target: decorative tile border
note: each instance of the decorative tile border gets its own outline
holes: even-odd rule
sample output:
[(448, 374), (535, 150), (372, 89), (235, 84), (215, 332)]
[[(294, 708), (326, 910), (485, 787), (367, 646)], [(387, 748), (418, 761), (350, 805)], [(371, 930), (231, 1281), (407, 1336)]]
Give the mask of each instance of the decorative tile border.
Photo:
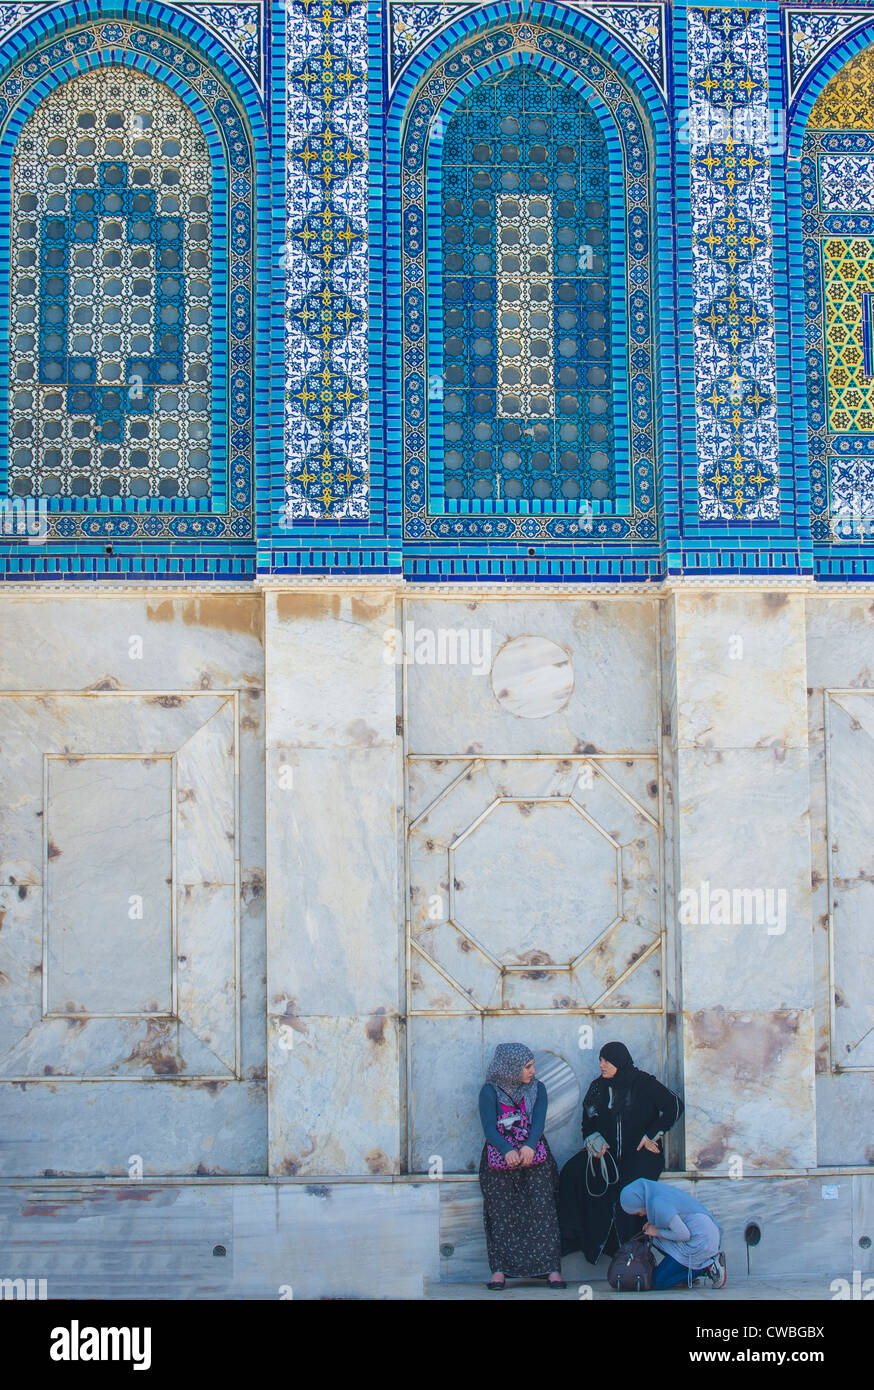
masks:
[[(385, 0), (389, 87), (393, 90), (410, 61), (445, 27), (477, 8), (468, 0)], [(666, 91), (665, 32), (665, 4), (604, 4), (597, 0), (580, 0), (565, 7), (578, 13), (593, 15), (606, 30), (614, 32), (637, 54), (662, 91)]]
[[(252, 374), (266, 338), (266, 314), (255, 315), (255, 295), (266, 291), (265, 213), (270, 189), (263, 179), (267, 150), (266, 136), (255, 87), (192, 15), (160, 4), (100, 3), (98, 21), (88, 16), (94, 0), (84, 3), (48, 7), (6, 39), (0, 114), (6, 130), (7, 159), (30, 105), (67, 76), (110, 61), (138, 67), (172, 86), (197, 114), (220, 167), (214, 190), (217, 214), (223, 197), (226, 210), (214, 220), (213, 330), (215, 417), (222, 422), (225, 442), (216, 434), (213, 499), (64, 499), (48, 505), (44, 534), (25, 540), (6, 524), (0, 542), (3, 571), (10, 576), (187, 574), (233, 576), (251, 572), (254, 531), (255, 422), (265, 406), (267, 393)], [(8, 313), (5, 291), (1, 292), (0, 314)], [(8, 371), (4, 345), (0, 371)]]
[[(216, 37), (231, 54), (241, 62), (252, 77), (260, 94), (264, 96), (266, 71), (265, 50), (267, 28), (264, 11), (266, 0), (219, 0), (215, 3), (203, 3), (199, 0), (176, 0), (173, 7), (182, 12), (191, 10), (203, 27)], [(0, 43), (25, 23), (55, 7), (55, 0), (27, 0), (23, 3), (0, 4)]]
[(767, 15), (740, 9), (688, 11), (694, 329), (700, 521), (779, 520), (775, 311), (773, 289), (769, 131)]
[(362, 0), (289, 0), (287, 53), (286, 292), (286, 522), (291, 526), (301, 520), (366, 521), (369, 507), (367, 334), (368, 206), (367, 4)]

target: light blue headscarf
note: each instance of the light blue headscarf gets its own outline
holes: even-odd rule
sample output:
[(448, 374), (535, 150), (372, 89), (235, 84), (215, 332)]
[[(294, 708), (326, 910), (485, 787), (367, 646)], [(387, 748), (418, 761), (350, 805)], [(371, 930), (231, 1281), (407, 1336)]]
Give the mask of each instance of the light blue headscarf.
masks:
[(693, 1212), (702, 1213), (714, 1221), (712, 1214), (695, 1198), (671, 1184), (640, 1178), (625, 1186), (620, 1193), (620, 1203), (624, 1212), (631, 1214), (645, 1208), (648, 1222), (660, 1229), (668, 1228), (673, 1216)]

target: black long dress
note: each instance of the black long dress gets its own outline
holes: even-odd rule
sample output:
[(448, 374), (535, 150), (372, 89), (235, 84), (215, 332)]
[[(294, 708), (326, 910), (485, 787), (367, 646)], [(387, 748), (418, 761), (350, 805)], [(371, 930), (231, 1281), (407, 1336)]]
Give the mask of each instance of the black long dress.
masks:
[[(665, 1166), (662, 1140), (657, 1154), (638, 1146), (642, 1137), (665, 1132), (683, 1115), (683, 1101), (650, 1074), (633, 1067), (619, 1089), (600, 1076), (593, 1081), (584, 1098), (582, 1112), (582, 1137), (599, 1132), (606, 1141), (618, 1168), (618, 1178), (605, 1186), (598, 1160), (589, 1166), (586, 1146), (565, 1164), (560, 1175), (559, 1210), (563, 1255), (581, 1248), (589, 1263), (596, 1263), (602, 1253), (611, 1254), (623, 1243), (641, 1230), (643, 1219), (623, 1212), (618, 1202), (622, 1187), (638, 1178), (658, 1179)], [(610, 1178), (615, 1172), (608, 1162)]]

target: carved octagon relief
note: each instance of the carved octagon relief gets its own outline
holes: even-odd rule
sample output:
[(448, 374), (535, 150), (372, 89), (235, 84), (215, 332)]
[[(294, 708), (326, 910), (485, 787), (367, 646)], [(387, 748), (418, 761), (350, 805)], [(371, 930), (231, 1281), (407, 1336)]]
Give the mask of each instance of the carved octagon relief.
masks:
[(410, 1004), (412, 1013), (661, 1007), (658, 806), (655, 757), (411, 759), (408, 858), (410, 905)]

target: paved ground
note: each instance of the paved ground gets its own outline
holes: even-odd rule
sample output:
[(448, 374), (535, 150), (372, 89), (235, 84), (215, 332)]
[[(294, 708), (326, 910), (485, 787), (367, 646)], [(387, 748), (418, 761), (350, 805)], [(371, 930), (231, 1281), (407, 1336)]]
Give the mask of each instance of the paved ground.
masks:
[[(806, 1300), (831, 1301), (834, 1296), (827, 1278), (787, 1278), (780, 1281), (747, 1277), (732, 1279), (729, 1271), (729, 1282), (723, 1290), (714, 1290), (709, 1284), (696, 1287), (650, 1292), (639, 1296), (651, 1300), (689, 1300), (705, 1302), (730, 1301), (789, 1301)], [(548, 1290), (541, 1282), (510, 1281), (508, 1288), (500, 1293), (487, 1290), (483, 1284), (449, 1283), (428, 1283), (424, 1298), (439, 1301), (462, 1301), (579, 1300), (582, 1284), (568, 1281), (568, 1290)], [(614, 1292), (604, 1280), (595, 1279), (588, 1282), (593, 1300), (627, 1300), (638, 1296)]]

